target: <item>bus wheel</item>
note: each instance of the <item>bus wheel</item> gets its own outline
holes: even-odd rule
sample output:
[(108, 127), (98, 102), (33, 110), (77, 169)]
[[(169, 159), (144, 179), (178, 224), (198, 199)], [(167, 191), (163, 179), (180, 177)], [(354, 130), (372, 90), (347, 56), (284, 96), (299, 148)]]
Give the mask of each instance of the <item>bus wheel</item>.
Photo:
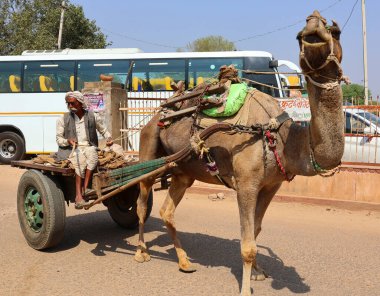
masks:
[(24, 158), (25, 154), (25, 144), (23, 138), (16, 133), (12, 132), (1, 132), (0, 135), (0, 162), (2, 163), (9, 164), (14, 160), (20, 160)]
[[(137, 204), (136, 202), (140, 192), (139, 185), (135, 185), (122, 192), (121, 192), (107, 200), (106, 200), (105, 204), (108, 208), (108, 211), (112, 219), (120, 226), (129, 229), (134, 229), (138, 227), (139, 221), (137, 213)], [(149, 218), (152, 209), (153, 203), (153, 195), (151, 191), (148, 198), (147, 207), (147, 211), (145, 221)]]
[(21, 229), (28, 244), (34, 249), (41, 250), (57, 245), (62, 240), (64, 233), (66, 210), (64, 196), (62, 191), (58, 182), (36, 170), (29, 170), (23, 174), (19, 182), (17, 197), (17, 207), (18, 217)]

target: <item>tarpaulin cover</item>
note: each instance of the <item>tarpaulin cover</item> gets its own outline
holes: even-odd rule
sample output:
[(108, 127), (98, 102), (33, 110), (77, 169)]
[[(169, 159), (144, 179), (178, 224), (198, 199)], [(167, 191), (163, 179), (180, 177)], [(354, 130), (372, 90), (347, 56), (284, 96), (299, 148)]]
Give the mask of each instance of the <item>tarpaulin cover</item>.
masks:
[(213, 117), (227, 117), (232, 116), (237, 113), (244, 104), (246, 96), (248, 91), (248, 87), (246, 83), (239, 83), (235, 84), (231, 84), (226, 102), (223, 110), (219, 107), (215, 107), (201, 111), (208, 116)]

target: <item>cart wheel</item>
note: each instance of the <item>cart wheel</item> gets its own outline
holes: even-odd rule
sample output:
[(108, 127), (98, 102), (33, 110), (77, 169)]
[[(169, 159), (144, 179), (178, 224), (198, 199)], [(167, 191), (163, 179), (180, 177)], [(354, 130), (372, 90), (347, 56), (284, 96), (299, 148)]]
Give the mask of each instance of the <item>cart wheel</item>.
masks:
[[(108, 208), (108, 211), (112, 219), (119, 225), (125, 228), (130, 229), (135, 229), (138, 225), (139, 221), (137, 213), (137, 200), (140, 192), (139, 185), (135, 185), (109, 199), (106, 204)], [(152, 209), (153, 203), (153, 195), (151, 190), (148, 198), (147, 207), (147, 211), (145, 221), (149, 218)]]
[(0, 162), (5, 164), (9, 164), (14, 160), (20, 160), (24, 158), (25, 154), (25, 143), (22, 137), (17, 134), (13, 132), (1, 132), (0, 135)]
[(56, 245), (62, 240), (64, 233), (66, 211), (63, 193), (57, 180), (47, 176), (36, 170), (29, 170), (23, 174), (19, 182), (17, 198), (17, 209), (20, 226), (26, 240), (31, 247), (38, 250), (42, 250)]

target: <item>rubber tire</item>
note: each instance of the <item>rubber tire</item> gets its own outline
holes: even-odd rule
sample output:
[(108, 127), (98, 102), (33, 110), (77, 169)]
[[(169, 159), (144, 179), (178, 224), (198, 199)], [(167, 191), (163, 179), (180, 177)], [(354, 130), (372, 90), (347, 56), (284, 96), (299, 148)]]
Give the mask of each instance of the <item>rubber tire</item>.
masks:
[[(63, 238), (64, 234), (66, 211), (64, 195), (57, 180), (53, 177), (49, 177), (36, 170), (29, 170), (23, 174), (19, 182), (17, 197), (17, 207), (18, 217), (21, 229), (28, 244), (33, 248), (37, 250), (41, 250), (53, 247), (60, 243)], [(42, 199), (44, 219), (43, 224), (39, 232), (32, 230), (27, 221), (24, 208), (25, 195), (32, 186), (41, 194)]]
[(4, 140), (8, 139), (14, 142), (16, 146), (16, 151), (13, 157), (7, 158), (6, 158), (0, 154), (0, 163), (9, 164), (12, 162), (10, 161), (18, 160), (22, 160), (25, 156), (25, 143), (22, 137), (16, 133), (12, 132), (1, 132), (0, 135), (0, 143)]
[[(112, 197), (107, 201), (106, 206), (108, 207), (108, 211), (112, 219), (120, 226), (127, 229), (136, 229), (139, 223), (139, 219), (137, 213), (137, 200), (140, 192), (139, 185), (136, 185)], [(151, 190), (148, 198), (147, 205), (147, 211), (145, 221), (149, 218), (153, 205), (153, 194)]]

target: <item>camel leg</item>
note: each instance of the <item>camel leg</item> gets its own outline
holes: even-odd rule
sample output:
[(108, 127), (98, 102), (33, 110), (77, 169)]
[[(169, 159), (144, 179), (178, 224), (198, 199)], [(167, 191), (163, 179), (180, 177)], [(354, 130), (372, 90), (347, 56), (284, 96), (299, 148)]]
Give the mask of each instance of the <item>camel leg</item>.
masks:
[[(142, 129), (140, 137), (140, 149), (139, 156), (140, 162), (156, 159), (164, 155), (164, 152), (160, 143), (159, 136), (160, 130), (157, 125), (160, 115), (158, 114)], [(150, 260), (150, 256), (144, 241), (144, 223), (146, 217), (147, 203), (150, 191), (154, 183), (154, 178), (150, 178), (140, 182), (140, 193), (137, 202), (137, 214), (139, 218), (139, 238), (137, 250), (134, 257), (136, 261), (142, 263)]]
[(255, 235), (255, 240), (261, 231), (261, 227), (263, 218), (270, 203), (276, 192), (277, 192), (281, 185), (281, 183), (270, 186), (267, 186), (260, 190), (256, 206), (255, 221), (255, 229), (254, 233)]
[(254, 235), (254, 218), (257, 194), (257, 190), (256, 190), (250, 186), (246, 185), (252, 182), (245, 182), (239, 186), (238, 185), (237, 196), (239, 209), (241, 230), (241, 254), (243, 262), (243, 271), (242, 282), (241, 295), (246, 296), (251, 295), (251, 290), (250, 283), (252, 268), (254, 266), (256, 266), (256, 260), (257, 248)]
[[(254, 233), (255, 241), (261, 231), (261, 227), (263, 218), (268, 207), (271, 201), (275, 194), (278, 190), (281, 185), (281, 183), (270, 186), (267, 186), (260, 190), (255, 210)], [(253, 266), (252, 275), (252, 279), (257, 280), (255, 281), (265, 280), (266, 277), (268, 277), (264, 270), (257, 264)]]
[(150, 260), (150, 256), (144, 240), (144, 226), (145, 222), (147, 207), (147, 202), (149, 195), (151, 189), (154, 183), (154, 179), (147, 179), (140, 183), (140, 192), (139, 196), (137, 200), (137, 213), (139, 220), (139, 238), (137, 250), (134, 257), (135, 260), (140, 263), (146, 262)]
[(189, 260), (186, 253), (183, 249), (181, 244), (177, 236), (177, 232), (175, 226), (174, 217), (174, 213), (176, 208), (184, 195), (186, 189), (192, 185), (195, 180), (184, 175), (173, 175), (171, 180), (171, 184), (169, 188), (167, 196), (160, 210), (160, 214), (167, 227), (167, 230), (173, 241), (174, 246), (176, 251), (179, 262), (179, 267), (181, 271), (187, 272), (191, 272), (195, 271), (195, 270)]

